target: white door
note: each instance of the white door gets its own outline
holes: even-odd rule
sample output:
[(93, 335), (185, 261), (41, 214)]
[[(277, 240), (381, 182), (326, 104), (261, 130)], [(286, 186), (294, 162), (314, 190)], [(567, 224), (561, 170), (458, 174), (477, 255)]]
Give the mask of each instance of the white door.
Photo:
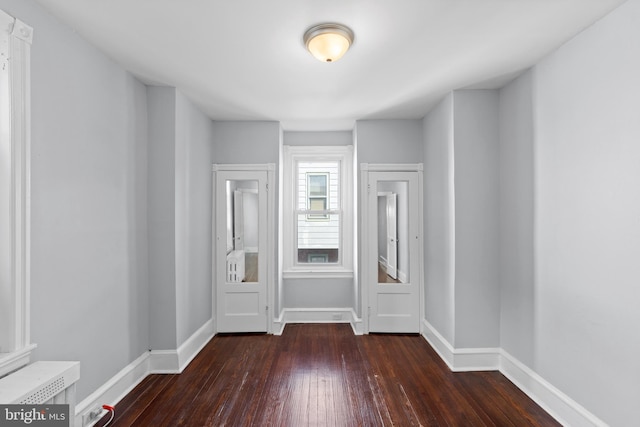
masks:
[(398, 253), (397, 230), (397, 194), (392, 192), (386, 195), (386, 231), (387, 239), (386, 237), (387, 247), (387, 273), (392, 279), (397, 279), (397, 257)]
[[(366, 263), (368, 287), (368, 332), (405, 333), (417, 333), (420, 329), (420, 317), (422, 276), (420, 259), (422, 239), (420, 223), (421, 201), (420, 193), (421, 183), (421, 173), (411, 171), (368, 171), (367, 176), (367, 238), (374, 242), (378, 241), (379, 233), (387, 233), (387, 266), (381, 266), (380, 245), (367, 244)], [(378, 210), (378, 192), (392, 195), (386, 212)], [(387, 230), (381, 225), (384, 221), (387, 225)]]
[[(215, 301), (217, 328), (217, 332), (268, 332), (267, 286), (268, 270), (267, 240), (268, 232), (268, 178), (267, 171), (245, 171), (217, 170), (216, 175), (216, 216), (215, 229), (216, 251), (215, 270), (216, 284)], [(247, 204), (243, 202), (243, 192), (257, 193), (257, 203)], [(233, 241), (233, 247), (229, 247), (228, 241)], [(251, 241), (251, 248), (246, 244), (247, 240)], [(229, 232), (234, 234), (230, 239)]]

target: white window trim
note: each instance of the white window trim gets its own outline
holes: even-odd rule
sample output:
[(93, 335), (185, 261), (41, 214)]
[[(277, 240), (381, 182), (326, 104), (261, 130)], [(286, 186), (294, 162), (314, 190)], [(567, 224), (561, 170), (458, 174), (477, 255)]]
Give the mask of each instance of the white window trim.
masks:
[(0, 39), (2, 55), (0, 61), (4, 75), (1, 80), (4, 93), (10, 93), (9, 98), (3, 97), (0, 102), (6, 103), (0, 107), (4, 115), (0, 121), (1, 147), (3, 153), (9, 153), (11, 167), (6, 176), (0, 177), (9, 183), (8, 191), (4, 191), (0, 204), (3, 208), (0, 215), (1, 227), (9, 230), (10, 239), (5, 239), (6, 245), (2, 250), (2, 268), (0, 290), (3, 298), (9, 295), (12, 311), (7, 318), (11, 319), (8, 327), (11, 335), (0, 356), (0, 377), (29, 363), (31, 353), (36, 346), (30, 343), (30, 294), (30, 109), (30, 48), (32, 41), (33, 29), (21, 21), (0, 10)]
[[(353, 278), (353, 244), (354, 240), (353, 217), (353, 146), (290, 146), (286, 145), (282, 147), (284, 152), (283, 171), (283, 258), (283, 278)], [(299, 161), (341, 161), (340, 180), (341, 210), (342, 214), (341, 223), (341, 240), (340, 244), (341, 264), (309, 264), (303, 265), (297, 263), (295, 223), (296, 205), (297, 198), (295, 181), (297, 177), (295, 165)]]

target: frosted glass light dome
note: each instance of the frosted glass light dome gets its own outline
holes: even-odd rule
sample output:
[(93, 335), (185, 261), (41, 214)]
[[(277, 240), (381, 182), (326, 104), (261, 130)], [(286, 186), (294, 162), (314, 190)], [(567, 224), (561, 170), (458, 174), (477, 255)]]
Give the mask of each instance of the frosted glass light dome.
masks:
[(349, 28), (339, 24), (321, 24), (310, 28), (304, 33), (304, 42), (307, 49), (314, 57), (323, 62), (334, 62), (341, 58), (347, 51), (353, 42), (353, 33)]

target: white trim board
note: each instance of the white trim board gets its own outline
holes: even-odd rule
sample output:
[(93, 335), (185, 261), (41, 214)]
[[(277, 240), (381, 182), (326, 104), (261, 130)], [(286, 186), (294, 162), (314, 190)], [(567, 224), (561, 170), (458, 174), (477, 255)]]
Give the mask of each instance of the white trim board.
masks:
[[(75, 421), (77, 426), (82, 426), (83, 417), (96, 408), (106, 404), (114, 406), (129, 393), (150, 374), (180, 374), (214, 336), (214, 323), (211, 318), (176, 350), (152, 350), (144, 353), (124, 368), (86, 398), (76, 405)], [(98, 417), (94, 422), (98, 421)]]
[(8, 160), (7, 167), (0, 168), (0, 234), (4, 237), (0, 241), (0, 259), (3, 269), (0, 279), (0, 297), (8, 302), (0, 315), (3, 330), (0, 336), (0, 377), (28, 363), (33, 349), (30, 334), (30, 217), (31, 213), (30, 206), (31, 184), (30, 180), (31, 120), (31, 102), (30, 98), (31, 84), (30, 71), (31, 57), (30, 52), (33, 35), (33, 28), (0, 9), (0, 65), (2, 100), (2, 110), (7, 114), (0, 123), (0, 150)]
[(453, 372), (492, 370), (497, 370), (510, 380), (522, 391), (558, 421), (563, 425), (578, 426), (593, 426), (604, 427), (608, 425), (528, 367), (501, 348), (474, 348), (456, 349), (428, 322), (423, 319), (421, 331), (422, 335)]
[(291, 323), (348, 323), (351, 325), (355, 335), (362, 335), (363, 331), (362, 324), (362, 319), (358, 318), (355, 312), (352, 308), (286, 308), (282, 310), (278, 319), (274, 319), (274, 335), (282, 335), (286, 324)]
[(178, 372), (181, 373), (199, 353), (204, 347), (215, 335), (215, 329), (213, 319), (210, 319), (193, 334), (182, 344), (177, 348)]

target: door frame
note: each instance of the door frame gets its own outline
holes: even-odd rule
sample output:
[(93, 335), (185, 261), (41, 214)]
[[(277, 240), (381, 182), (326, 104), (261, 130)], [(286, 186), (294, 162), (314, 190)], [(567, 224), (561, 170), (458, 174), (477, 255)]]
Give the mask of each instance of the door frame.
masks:
[(267, 173), (266, 193), (267, 203), (267, 240), (266, 245), (268, 249), (266, 256), (266, 286), (267, 308), (266, 312), (267, 320), (267, 333), (273, 334), (275, 294), (274, 293), (274, 282), (276, 270), (276, 265), (275, 250), (269, 250), (275, 247), (275, 233), (276, 227), (275, 204), (275, 172), (276, 168), (274, 163), (266, 163), (264, 164), (212, 164), (212, 180), (213, 184), (212, 193), (212, 261), (211, 265), (212, 275), (212, 317), (215, 327), (216, 334), (218, 332), (217, 317), (217, 255), (217, 244), (218, 232), (217, 227), (216, 204), (217, 172), (228, 171), (239, 172), (254, 171), (258, 172), (263, 171)]
[[(373, 213), (367, 210), (369, 196), (371, 189), (369, 178), (369, 172), (416, 172), (418, 176), (418, 227), (418, 256), (421, 261), (418, 271), (419, 317), (419, 328), (421, 332), (425, 316), (425, 308), (424, 297), (425, 293), (424, 282), (424, 229), (423, 212), (424, 208), (423, 177), (423, 164), (380, 164), (360, 163), (360, 190), (361, 198), (360, 205), (362, 209), (361, 238), (362, 248), (368, 248), (373, 244), (377, 246), (378, 242), (371, 242), (371, 237), (367, 231), (377, 212)], [(370, 330), (369, 325), (369, 289), (372, 279), (377, 281), (377, 277), (371, 277), (372, 267), (371, 263), (378, 260), (371, 260), (366, 251), (362, 255), (361, 260), (360, 303), (364, 334), (368, 334)]]

